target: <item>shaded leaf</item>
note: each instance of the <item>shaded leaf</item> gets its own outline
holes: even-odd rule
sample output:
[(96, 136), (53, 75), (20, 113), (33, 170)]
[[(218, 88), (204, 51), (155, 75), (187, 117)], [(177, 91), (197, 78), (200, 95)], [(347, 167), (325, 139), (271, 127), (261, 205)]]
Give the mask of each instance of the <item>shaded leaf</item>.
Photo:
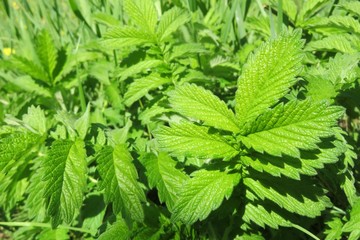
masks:
[(188, 179), (187, 175), (180, 170), (175, 168), (176, 162), (170, 158), (167, 154), (161, 153), (156, 157), (155, 155), (151, 154), (145, 156), (143, 162), (145, 166), (148, 179), (150, 187), (156, 187), (158, 191), (159, 198), (161, 202), (165, 202), (170, 211), (171, 211), (177, 198), (177, 193), (181, 190), (182, 186)]
[(240, 179), (240, 174), (229, 174), (225, 172), (213, 171), (199, 170), (199, 171), (192, 173), (192, 178), (187, 181), (184, 185), (175, 204), (173, 211), (172, 220), (175, 222), (180, 220), (187, 224), (191, 224), (198, 220), (204, 220), (210, 213), (210, 212), (218, 208), (221, 204), (224, 198), (228, 199), (231, 195), (233, 187), (237, 185)]

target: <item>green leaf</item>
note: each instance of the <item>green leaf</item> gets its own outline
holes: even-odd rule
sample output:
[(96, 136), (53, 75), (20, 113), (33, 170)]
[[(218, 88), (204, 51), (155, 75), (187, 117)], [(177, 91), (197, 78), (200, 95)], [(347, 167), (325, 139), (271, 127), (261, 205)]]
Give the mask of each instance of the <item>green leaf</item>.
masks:
[[(314, 0), (310, 1), (305, 1), (304, 0), (303, 5), (300, 9), (298, 18), (302, 20), (305, 19), (310, 18), (320, 10), (326, 4), (328, 4), (328, 1), (324, 0)], [(293, 3), (293, 5), (296, 5), (296, 3)]]
[(97, 192), (98, 191), (93, 191), (87, 195), (82, 207), (80, 215), (82, 220), (81, 228), (89, 230), (93, 236), (97, 235), (98, 230), (102, 225), (104, 222), (104, 217), (106, 213), (107, 208), (103, 198), (103, 193)]
[(360, 24), (358, 20), (352, 17), (348, 16), (331, 16), (330, 18), (329, 16), (330, 26), (334, 25), (333, 26), (342, 30), (345, 30), (351, 33), (352, 33), (360, 35)]
[(232, 193), (233, 187), (237, 185), (240, 179), (240, 174), (229, 174), (225, 172), (200, 170), (192, 173), (192, 178), (187, 181), (183, 186), (175, 205), (173, 210), (172, 221), (175, 222), (180, 220), (187, 224), (192, 224), (198, 220), (204, 220), (210, 213), (212, 211), (218, 208), (221, 204), (224, 198), (228, 199)]
[(168, 36), (174, 32), (181, 26), (188, 22), (190, 20), (190, 16), (186, 11), (181, 9), (177, 7), (174, 7), (163, 14), (160, 20), (157, 30), (157, 34), (159, 38), (160, 42), (163, 42)]
[(46, 30), (42, 30), (36, 39), (37, 46), (36, 47), (37, 54), (42, 65), (47, 74), (48, 74), (49, 80), (52, 80), (53, 76), (53, 72), (56, 66), (57, 62), (57, 51), (55, 47), (54, 43), (48, 31)]
[(74, 218), (76, 213), (81, 207), (83, 199), (83, 192), (86, 187), (86, 176), (87, 172), (86, 153), (84, 147), (84, 142), (80, 140), (74, 142), (69, 140), (56, 140), (52, 145), (49, 151), (47, 160), (43, 161), (44, 174), (43, 179), (46, 183), (44, 195), (47, 208), (47, 213), (51, 218), (51, 223), (54, 228), (63, 222), (70, 224)]
[(88, 129), (90, 126), (90, 104), (88, 104), (85, 112), (81, 117), (74, 122), (74, 127), (78, 134), (81, 139), (85, 139)]
[(39, 135), (29, 132), (13, 131), (7, 134), (0, 134), (0, 172), (5, 174), (9, 169), (5, 166), (10, 166), (17, 161), (22, 157), (29, 153), (36, 144), (39, 139)]
[(54, 83), (60, 82), (65, 76), (75, 70), (78, 65), (85, 62), (89, 62), (98, 59), (103, 56), (101, 53), (97, 52), (93, 52), (81, 50), (79, 50), (74, 53), (75, 52), (68, 52), (67, 55), (66, 61), (63, 67), (57, 75), (54, 80)]
[(260, 204), (252, 203), (248, 202), (245, 207), (245, 211), (242, 218), (245, 222), (249, 223), (253, 222), (259, 226), (263, 227), (264, 229), (265, 225), (267, 225), (277, 230), (279, 226), (284, 226), (288, 227), (292, 225), (291, 224), (288, 220), (285, 219), (275, 211), (273, 210), (270, 211), (266, 209), (261, 205)]
[(175, 91), (169, 93), (170, 97), (169, 100), (173, 109), (178, 112), (185, 116), (197, 119), (203, 121), (205, 125), (206, 125), (221, 129), (236, 133), (239, 132), (239, 127), (236, 122), (234, 114), (230, 109), (228, 109), (227, 105), (211, 92), (205, 89), (194, 84), (184, 84), (184, 85), (176, 87)]
[(172, 81), (168, 78), (164, 78), (156, 75), (150, 75), (145, 77), (137, 79), (133, 82), (130, 84), (129, 88), (125, 94), (124, 96), (125, 102), (126, 105), (129, 106), (144, 96), (148, 93), (148, 91), (155, 89), (163, 85), (164, 84), (169, 83)]
[(356, 16), (360, 17), (360, 2), (356, 0), (354, 1), (347, 1), (340, 4), (342, 8), (343, 8), (355, 15), (358, 15)]
[(279, 104), (273, 109), (267, 111), (258, 118), (255, 122), (246, 124), (244, 128), (243, 136), (240, 137), (241, 141), (249, 148), (251, 147), (261, 153), (265, 151), (271, 155), (280, 156), (283, 154), (299, 158), (300, 154), (299, 149), (310, 150), (318, 148), (316, 144), (321, 142), (320, 138), (332, 136), (334, 133), (331, 127), (336, 125), (338, 119), (343, 113), (343, 108), (335, 106), (330, 106), (325, 102), (313, 102), (310, 100), (299, 101), (295, 100), (285, 104)]
[(135, 22), (139, 27), (150, 33), (155, 33), (155, 29), (158, 19), (157, 13), (154, 4), (152, 0), (125, 0), (124, 3), (124, 9), (128, 15), (129, 15), (131, 20)]
[(44, 112), (40, 107), (36, 107), (32, 105), (32, 106), (29, 107), (28, 110), (27, 114), (23, 115), (23, 121), (30, 127), (41, 135), (45, 134), (47, 132), (46, 121), (45, 115)]
[(101, 42), (103, 46), (107, 49), (118, 49), (125, 48), (130, 46), (134, 46), (147, 43), (155, 43), (155, 40), (145, 32), (139, 29), (138, 29), (131, 27), (115, 27), (110, 29), (104, 34), (104, 38)]
[(331, 205), (330, 200), (323, 194), (325, 194), (322, 189), (314, 186), (314, 183), (305, 178), (299, 181), (283, 178), (271, 178), (267, 177), (262, 174), (257, 173), (255, 174), (250, 174), (250, 176), (243, 179), (244, 184), (248, 187), (249, 191), (251, 191), (261, 199), (261, 200), (268, 199), (272, 201), (276, 204), (290, 212), (313, 218), (321, 215), (321, 212)]
[[(46, 184), (42, 179), (43, 173), (43, 169), (39, 168), (34, 168), (34, 173), (31, 177), (30, 180), (30, 184), (27, 189), (28, 197), (26, 198), (25, 205), (26, 211), (27, 209), (29, 219), (34, 219), (34, 221), (40, 222), (44, 221), (46, 214), (45, 204), (44, 200), (45, 200), (43, 197)], [(46, 161), (46, 158), (40, 158), (42, 159), (37, 159), (36, 164), (37, 165), (43, 164), (42, 163), (42, 161)]]
[(176, 45), (172, 48), (170, 57), (169, 58), (170, 61), (175, 59), (182, 58), (188, 58), (190, 54), (201, 53), (206, 53), (207, 51), (201, 44), (195, 43), (182, 43), (184, 44)]
[(321, 75), (311, 75), (310, 71), (309, 70), (307, 76), (306, 74), (306, 79), (308, 83), (306, 87), (307, 91), (306, 96), (310, 98), (314, 101), (317, 101), (330, 100), (330, 101), (336, 97), (338, 93), (337, 94), (336, 88), (333, 83), (332, 83), (328, 77), (324, 76), (325, 75), (324, 71)]
[(44, 83), (49, 84), (48, 77), (48, 76), (44, 69), (33, 61), (17, 55), (14, 55), (10, 61), (6, 63), (6, 66), (8, 66), (8, 68), (12, 70), (19, 71), (24, 74), (26, 74), (30, 76), (35, 79), (40, 80)]
[(88, 1), (84, 0), (69, 0), (70, 5), (72, 10), (78, 18), (84, 22), (89, 26), (91, 27), (92, 25), (91, 6)]
[(116, 214), (122, 211), (134, 220), (141, 221), (144, 219), (144, 214), (141, 202), (145, 200), (145, 196), (143, 191), (137, 181), (138, 175), (135, 167), (132, 162), (132, 157), (124, 144), (119, 144), (114, 147), (106, 146), (97, 154), (98, 170), (101, 177), (100, 188), (104, 190), (105, 202), (108, 203), (113, 202), (113, 209)]
[(289, 89), (296, 81), (295, 77), (300, 72), (302, 56), (300, 50), (303, 44), (300, 39), (301, 31), (295, 31), (292, 33), (283, 33), (277, 38), (271, 40), (259, 48), (256, 53), (250, 56), (243, 68), (241, 76), (238, 81), (238, 89), (236, 93), (236, 104), (235, 108), (237, 117), (242, 124), (247, 121), (252, 120), (279, 101), (281, 97), (285, 96)]
[(67, 229), (43, 229), (40, 234), (36, 236), (36, 239), (41, 240), (46, 240), (50, 239), (55, 240), (66, 240), (70, 239), (69, 236), (69, 230)]
[(34, 93), (41, 96), (47, 97), (51, 97), (52, 95), (50, 91), (46, 88), (42, 87), (35, 82), (30, 76), (21, 76), (19, 77), (8, 79), (7, 80), (21, 89), (31, 93)]
[(113, 16), (112, 15), (101, 12), (99, 12), (92, 15), (93, 19), (98, 22), (107, 25), (109, 27), (113, 27), (118, 26), (120, 25), (120, 21)]
[[(13, 159), (17, 161), (12, 164), (8, 164), (5, 169), (1, 169), (0, 178), (0, 193), (1, 191), (0, 198), (0, 205), (6, 215), (10, 216), (11, 211), (18, 203), (24, 199), (24, 194), (26, 189), (28, 185), (28, 182), (25, 176), (28, 165), (28, 161), (25, 157), (21, 157), (18, 159)], [(26, 153), (24, 152), (24, 153), (26, 157)]]
[(115, 74), (115, 76), (120, 78), (119, 81), (123, 81), (125, 80), (129, 77), (142, 72), (147, 71), (164, 63), (163, 61), (154, 59), (149, 59), (151, 60), (145, 60), (126, 68), (127, 69), (121, 69), (121, 71), (117, 71)]
[(333, 146), (339, 144), (339, 141), (336, 140), (334, 143), (326, 142), (316, 151), (302, 151), (301, 158), (285, 157), (277, 157), (266, 154), (254, 153), (250, 156), (241, 156), (241, 162), (245, 165), (250, 167), (255, 170), (259, 172), (267, 172), (273, 176), (278, 177), (285, 176), (296, 180), (300, 180), (301, 174), (305, 175), (314, 176), (318, 174), (317, 170), (324, 168), (324, 164), (328, 164), (337, 162), (341, 154), (343, 154), (343, 149), (339, 146)]
[(343, 223), (342, 223), (341, 219), (337, 218), (338, 217), (333, 217), (331, 220), (326, 222), (327, 227), (325, 231), (324, 232), (326, 236), (325, 240), (332, 240), (341, 239)]
[(131, 235), (131, 232), (128, 227), (124, 219), (117, 217), (117, 218), (116, 222), (111, 225), (106, 231), (99, 236), (98, 240), (108, 240), (119, 239), (120, 236), (122, 240), (123, 239), (126, 240), (126, 239), (130, 239)]
[(156, 187), (158, 191), (159, 198), (162, 203), (165, 202), (170, 211), (172, 210), (177, 197), (178, 192), (181, 190), (182, 186), (188, 179), (187, 175), (180, 170), (175, 168), (176, 162), (173, 160), (166, 154), (161, 152), (157, 158), (154, 154), (149, 154), (145, 156), (143, 162), (146, 169), (146, 174), (148, 178), (150, 188)]
[(360, 227), (360, 199), (359, 197), (352, 207), (351, 211), (350, 212), (350, 220), (344, 224), (343, 228), (342, 229), (343, 232), (348, 232), (359, 231)]
[(161, 150), (169, 152), (173, 155), (178, 156), (188, 156), (208, 158), (230, 158), (236, 155), (239, 152), (233, 146), (229, 145), (223, 137), (216, 133), (209, 133), (209, 128), (196, 125), (186, 121), (183, 121), (179, 123), (172, 123), (170, 128), (163, 126), (154, 133), (160, 146)]
[(336, 16), (325, 17), (311, 18), (307, 21), (303, 23), (302, 22), (302, 26), (307, 29), (312, 29), (316, 31), (326, 35), (330, 35), (342, 33), (349, 33), (359, 35), (360, 33), (360, 25), (359, 21), (354, 18), (350, 16), (340, 16), (336, 15)]
[(356, 49), (352, 47), (352, 45), (347, 36), (342, 34), (338, 34), (336, 35), (331, 35), (320, 40), (314, 41), (309, 42), (306, 46), (305, 50), (308, 51), (312, 51), (316, 50), (317, 51), (336, 52), (351, 53), (355, 53)]

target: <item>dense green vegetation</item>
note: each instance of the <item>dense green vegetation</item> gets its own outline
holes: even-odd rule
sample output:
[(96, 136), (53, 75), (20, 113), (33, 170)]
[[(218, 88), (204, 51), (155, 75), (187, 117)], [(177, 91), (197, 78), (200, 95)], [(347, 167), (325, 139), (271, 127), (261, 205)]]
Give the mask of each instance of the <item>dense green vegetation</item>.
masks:
[(135, 0), (91, 0), (47, 1), (3, 0), (0, 6), (0, 239), (238, 239), (354, 239), (360, 239), (359, 113), (360, 99), (360, 2), (355, 0), (246, 0)]

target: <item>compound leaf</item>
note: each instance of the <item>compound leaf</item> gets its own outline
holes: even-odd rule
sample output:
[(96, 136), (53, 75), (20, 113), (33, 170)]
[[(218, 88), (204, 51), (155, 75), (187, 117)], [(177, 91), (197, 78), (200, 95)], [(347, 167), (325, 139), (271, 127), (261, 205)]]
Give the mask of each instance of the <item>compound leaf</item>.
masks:
[(232, 111), (227, 107), (225, 103), (212, 93), (211, 92), (193, 84), (184, 84), (184, 85), (176, 87), (175, 91), (171, 91), (169, 100), (174, 110), (188, 117), (194, 118), (199, 120), (204, 121), (204, 124), (217, 128), (233, 132), (239, 132), (239, 127), (237, 126), (235, 117)]
[(132, 157), (124, 144), (118, 144), (114, 146), (116, 147), (106, 146), (97, 154), (98, 170), (102, 180), (100, 183), (100, 188), (104, 190), (105, 202), (108, 203), (112, 202), (114, 211), (116, 214), (123, 210), (125, 214), (126, 214), (136, 221), (142, 221), (144, 217), (144, 214), (141, 202), (145, 200), (145, 196), (143, 191), (137, 181), (138, 175), (135, 167), (132, 162)]
[(43, 179), (46, 183), (44, 194), (47, 209), (47, 213), (51, 218), (51, 223), (53, 227), (57, 226), (64, 221), (64, 222), (69, 223), (74, 219), (76, 213), (81, 207), (83, 199), (83, 192), (86, 187), (86, 177), (87, 169), (86, 154), (83, 141), (81, 140), (72, 141), (68, 140), (56, 140), (52, 145), (47, 158), (43, 163), (44, 173)]
[(278, 156), (285, 154), (295, 157), (300, 157), (300, 153), (299, 149), (309, 150), (318, 148), (316, 144), (321, 142), (321, 137), (328, 137), (334, 134), (331, 127), (335, 125), (337, 120), (343, 113), (343, 108), (334, 106), (328, 106), (327, 102), (313, 102), (310, 100), (299, 101), (295, 100), (285, 104), (279, 104), (273, 109), (269, 110), (262, 115), (253, 123), (245, 125), (243, 135), (240, 140), (248, 147), (252, 147), (259, 152), (266, 152), (271, 155)]
[(188, 179), (187, 175), (180, 170), (175, 168), (176, 162), (169, 157), (166, 153), (161, 152), (157, 157), (153, 154), (147, 155), (144, 161), (144, 163), (146, 170), (146, 175), (147, 175), (150, 187), (156, 187), (158, 191), (159, 198), (161, 202), (166, 202), (169, 209), (171, 211), (177, 198), (177, 194), (180, 190), (182, 186)]
[(164, 151), (170, 152), (172, 155), (202, 157), (215, 158), (230, 158), (236, 155), (238, 152), (235, 148), (228, 144), (226, 140), (218, 134), (214, 133), (209, 133), (209, 128), (201, 126), (196, 125), (186, 121), (183, 121), (179, 123), (172, 123), (170, 128), (164, 126), (154, 133), (156, 136), (161, 149)]
[(270, 41), (262, 45), (255, 54), (252, 54), (243, 68), (242, 73), (238, 81), (238, 89), (236, 93), (236, 104), (235, 108), (237, 117), (241, 123), (252, 120), (276, 103), (288, 92), (290, 87), (296, 82), (295, 76), (300, 72), (302, 55), (300, 51), (303, 44), (300, 38), (301, 33), (295, 30), (292, 34), (284, 33), (277, 38)]
[(200, 170), (193, 173), (191, 178), (184, 184), (173, 209), (172, 221), (176, 222), (180, 220), (187, 224), (191, 224), (198, 220), (204, 220), (210, 213), (210, 212), (218, 208), (221, 204), (224, 198), (228, 199), (232, 193), (233, 187), (237, 185), (240, 179), (240, 174), (229, 174), (225, 172)]

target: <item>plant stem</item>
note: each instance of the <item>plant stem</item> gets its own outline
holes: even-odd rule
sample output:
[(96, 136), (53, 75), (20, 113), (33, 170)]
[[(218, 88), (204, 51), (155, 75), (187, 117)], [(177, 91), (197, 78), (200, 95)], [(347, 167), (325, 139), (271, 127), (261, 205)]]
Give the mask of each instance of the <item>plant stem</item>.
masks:
[[(86, 109), (86, 103), (83, 88), (81, 80), (79, 74), (79, 68), (77, 60), (77, 55), (76, 58), (76, 77), (78, 81), (78, 88), (80, 101), (80, 105), (81, 107), (82, 113), (85, 113)], [(80, 42), (80, 38), (79, 36), (76, 47), (74, 54), (78, 51), (78, 49)]]
[[(4, 226), (17, 227), (34, 227), (47, 228), (51, 228), (51, 224), (47, 223), (28, 222), (0, 222), (0, 225)], [(92, 234), (92, 233), (90, 230), (86, 229), (73, 227), (61, 225), (60, 225), (56, 228), (61, 229), (66, 229), (74, 231), (87, 233)]]
[(296, 224), (292, 224), (292, 228), (293, 227), (301, 231), (311, 237), (316, 240), (320, 240), (319, 238), (309, 231), (302, 227)]

